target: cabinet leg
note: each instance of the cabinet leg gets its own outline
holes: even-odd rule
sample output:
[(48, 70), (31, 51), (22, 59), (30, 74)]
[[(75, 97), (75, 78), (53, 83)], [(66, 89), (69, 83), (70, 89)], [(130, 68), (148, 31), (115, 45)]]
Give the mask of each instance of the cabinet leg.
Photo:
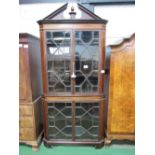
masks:
[(104, 143), (96, 145), (95, 144), (95, 149), (101, 149), (104, 145)]
[(32, 150), (34, 151), (38, 151), (39, 148), (38, 145), (36, 146), (32, 146)]
[(47, 148), (52, 148), (52, 144), (50, 144), (46, 142), (44, 142), (44, 146)]
[(105, 141), (105, 145), (110, 145), (111, 143), (111, 139), (107, 139), (106, 137)]

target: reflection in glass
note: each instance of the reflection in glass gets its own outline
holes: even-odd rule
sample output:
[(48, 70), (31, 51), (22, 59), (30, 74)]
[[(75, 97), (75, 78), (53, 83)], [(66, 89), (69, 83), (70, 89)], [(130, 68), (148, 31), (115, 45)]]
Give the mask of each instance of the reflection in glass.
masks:
[(97, 92), (98, 90), (98, 70), (99, 52), (99, 32), (97, 31), (76, 31), (74, 37), (75, 35), (75, 71), (76, 75), (75, 84), (75, 88), (76, 92), (86, 92), (84, 93), (93, 92)]
[(83, 42), (87, 43), (91, 41), (92, 39), (92, 32), (90, 31), (83, 31), (81, 34), (81, 38)]

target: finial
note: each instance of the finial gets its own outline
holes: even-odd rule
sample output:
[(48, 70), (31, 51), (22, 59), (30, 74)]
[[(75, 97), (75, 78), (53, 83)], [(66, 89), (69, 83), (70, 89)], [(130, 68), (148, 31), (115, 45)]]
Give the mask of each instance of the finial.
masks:
[(74, 6), (72, 4), (71, 8), (71, 12), (69, 12), (71, 19), (75, 19), (76, 13), (74, 9)]
[(71, 9), (72, 12), (74, 12), (74, 6), (72, 6)]

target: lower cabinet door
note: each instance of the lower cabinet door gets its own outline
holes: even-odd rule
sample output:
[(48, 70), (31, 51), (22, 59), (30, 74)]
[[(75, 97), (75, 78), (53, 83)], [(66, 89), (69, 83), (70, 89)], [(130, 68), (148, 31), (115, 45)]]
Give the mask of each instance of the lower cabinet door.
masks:
[(85, 141), (89, 141), (98, 140), (99, 131), (100, 123), (99, 105), (99, 103), (76, 103), (75, 106), (75, 138), (76, 140)]
[(48, 138), (51, 139), (68, 139), (72, 140), (72, 103), (62, 103), (56, 102), (58, 103), (48, 103)]
[(61, 140), (80, 141), (98, 141), (100, 125), (100, 104), (104, 104), (101, 102), (62, 102), (52, 102), (48, 103), (48, 117), (47, 126), (48, 130), (47, 131), (49, 140)]

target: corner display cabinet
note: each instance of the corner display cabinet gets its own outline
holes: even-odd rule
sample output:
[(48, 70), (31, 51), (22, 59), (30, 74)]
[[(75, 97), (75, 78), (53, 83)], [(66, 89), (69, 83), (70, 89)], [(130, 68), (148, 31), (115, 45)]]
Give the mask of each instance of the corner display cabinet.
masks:
[(49, 147), (55, 144), (80, 144), (100, 146), (104, 144), (105, 131), (104, 130), (104, 94), (103, 90), (104, 84), (104, 77), (105, 69), (104, 71), (105, 57), (105, 33), (107, 21), (102, 19), (79, 4), (74, 5), (66, 4), (42, 20), (38, 21), (40, 28), (42, 67), (43, 91), (43, 99), (44, 137), (44, 144)]

